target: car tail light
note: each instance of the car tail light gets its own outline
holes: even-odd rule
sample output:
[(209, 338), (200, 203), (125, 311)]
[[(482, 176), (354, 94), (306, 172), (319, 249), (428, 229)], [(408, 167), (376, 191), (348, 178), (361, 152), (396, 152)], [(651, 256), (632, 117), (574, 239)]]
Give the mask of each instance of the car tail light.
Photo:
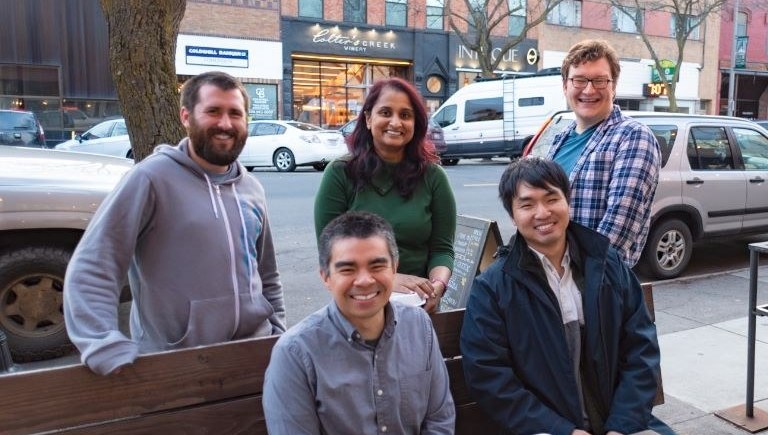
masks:
[(306, 142), (313, 143), (322, 143), (321, 139), (316, 135), (314, 134), (310, 134), (312, 135), (300, 135), (300, 138)]

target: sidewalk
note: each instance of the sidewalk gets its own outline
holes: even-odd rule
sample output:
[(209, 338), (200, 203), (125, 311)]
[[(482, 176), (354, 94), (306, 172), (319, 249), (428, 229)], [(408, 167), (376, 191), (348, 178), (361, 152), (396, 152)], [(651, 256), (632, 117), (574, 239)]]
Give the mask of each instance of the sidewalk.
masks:
[[(714, 412), (746, 403), (747, 359), (747, 311), (749, 288), (749, 270), (723, 274), (702, 276), (654, 284), (654, 296), (656, 320), (662, 359), (662, 377), (666, 403), (654, 408), (654, 414), (669, 424), (680, 434), (700, 435), (713, 434), (746, 434), (750, 433), (716, 416)], [(755, 407), (768, 412), (768, 317), (757, 317), (754, 398)], [(758, 304), (768, 303), (768, 266), (759, 269)], [(759, 433), (768, 434), (768, 430)]]

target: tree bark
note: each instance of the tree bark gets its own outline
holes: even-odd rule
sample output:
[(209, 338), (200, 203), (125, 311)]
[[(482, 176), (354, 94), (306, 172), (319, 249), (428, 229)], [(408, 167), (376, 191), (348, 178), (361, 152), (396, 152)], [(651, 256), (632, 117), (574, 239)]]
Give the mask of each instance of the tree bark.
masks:
[(175, 144), (186, 134), (179, 118), (178, 84), (175, 68), (176, 41), (180, 24), (186, 8), (186, 0), (99, 0), (108, 24), (109, 40), (109, 52), (111, 72), (132, 145), (134, 158), (137, 162), (148, 156), (156, 145), (163, 143)]

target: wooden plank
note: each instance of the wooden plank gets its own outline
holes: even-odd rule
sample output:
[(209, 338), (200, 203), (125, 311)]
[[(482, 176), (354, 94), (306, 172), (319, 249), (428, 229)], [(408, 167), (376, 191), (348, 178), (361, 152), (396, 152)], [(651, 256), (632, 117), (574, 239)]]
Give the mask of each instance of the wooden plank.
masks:
[(447, 360), (445, 362), (450, 379), (450, 387), (454, 402), (457, 407), (466, 404), (474, 403), (474, 399), (470, 397), (465, 381), (461, 358), (455, 358), (457, 359)]
[(652, 284), (648, 283), (643, 283), (641, 286), (645, 303), (649, 311), (650, 317), (651, 315), (651, 319), (655, 324), (655, 308), (652, 289)]
[(461, 355), (459, 343), (459, 339), (464, 317), (464, 309), (457, 309), (455, 310), (443, 311), (431, 315), (432, 322), (436, 332), (440, 345), (441, 352), (444, 358), (451, 358)]
[(241, 434), (256, 435), (268, 435), (266, 424), (262, 408), (262, 401), (260, 396), (255, 396), (189, 407), (173, 411), (165, 411), (155, 414), (125, 419), (116, 420), (83, 428), (82, 427), (62, 432), (66, 434), (91, 435), (113, 434), (138, 435), (152, 435), (160, 433), (169, 434), (206, 434), (229, 435)]
[(0, 426), (5, 434), (26, 433), (64, 428), (110, 420), (261, 393), (264, 374), (276, 337), (267, 337), (142, 356), (133, 365), (123, 368), (120, 374), (103, 377), (94, 374), (84, 366), (80, 365), (11, 374), (0, 376), (0, 410)]

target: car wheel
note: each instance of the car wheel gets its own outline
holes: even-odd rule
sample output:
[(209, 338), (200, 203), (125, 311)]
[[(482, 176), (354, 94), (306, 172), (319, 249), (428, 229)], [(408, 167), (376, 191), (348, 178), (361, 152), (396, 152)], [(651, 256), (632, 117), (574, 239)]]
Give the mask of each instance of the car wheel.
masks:
[(293, 153), (287, 148), (279, 148), (275, 153), (273, 157), (273, 163), (277, 170), (281, 172), (290, 172), (294, 171), (296, 167), (295, 160)]
[(245, 166), (245, 167), (248, 172), (252, 172), (255, 168), (255, 166)]
[(46, 247), (28, 247), (9, 252), (0, 257), (0, 327), (5, 332), (14, 362), (27, 362), (58, 357), (70, 353), (74, 348), (68, 338), (65, 327), (63, 313), (63, 284), (65, 272), (71, 253), (63, 249)]
[(693, 241), (690, 229), (683, 221), (676, 219), (670, 219), (661, 222), (652, 228), (641, 259), (646, 271), (658, 279), (669, 279), (678, 276), (687, 266), (691, 258)]
[(444, 166), (454, 166), (458, 164), (459, 160), (458, 158), (454, 159), (442, 159), (441, 162)]
[(320, 171), (324, 171), (327, 165), (327, 162), (319, 162), (312, 165), (315, 170)]

